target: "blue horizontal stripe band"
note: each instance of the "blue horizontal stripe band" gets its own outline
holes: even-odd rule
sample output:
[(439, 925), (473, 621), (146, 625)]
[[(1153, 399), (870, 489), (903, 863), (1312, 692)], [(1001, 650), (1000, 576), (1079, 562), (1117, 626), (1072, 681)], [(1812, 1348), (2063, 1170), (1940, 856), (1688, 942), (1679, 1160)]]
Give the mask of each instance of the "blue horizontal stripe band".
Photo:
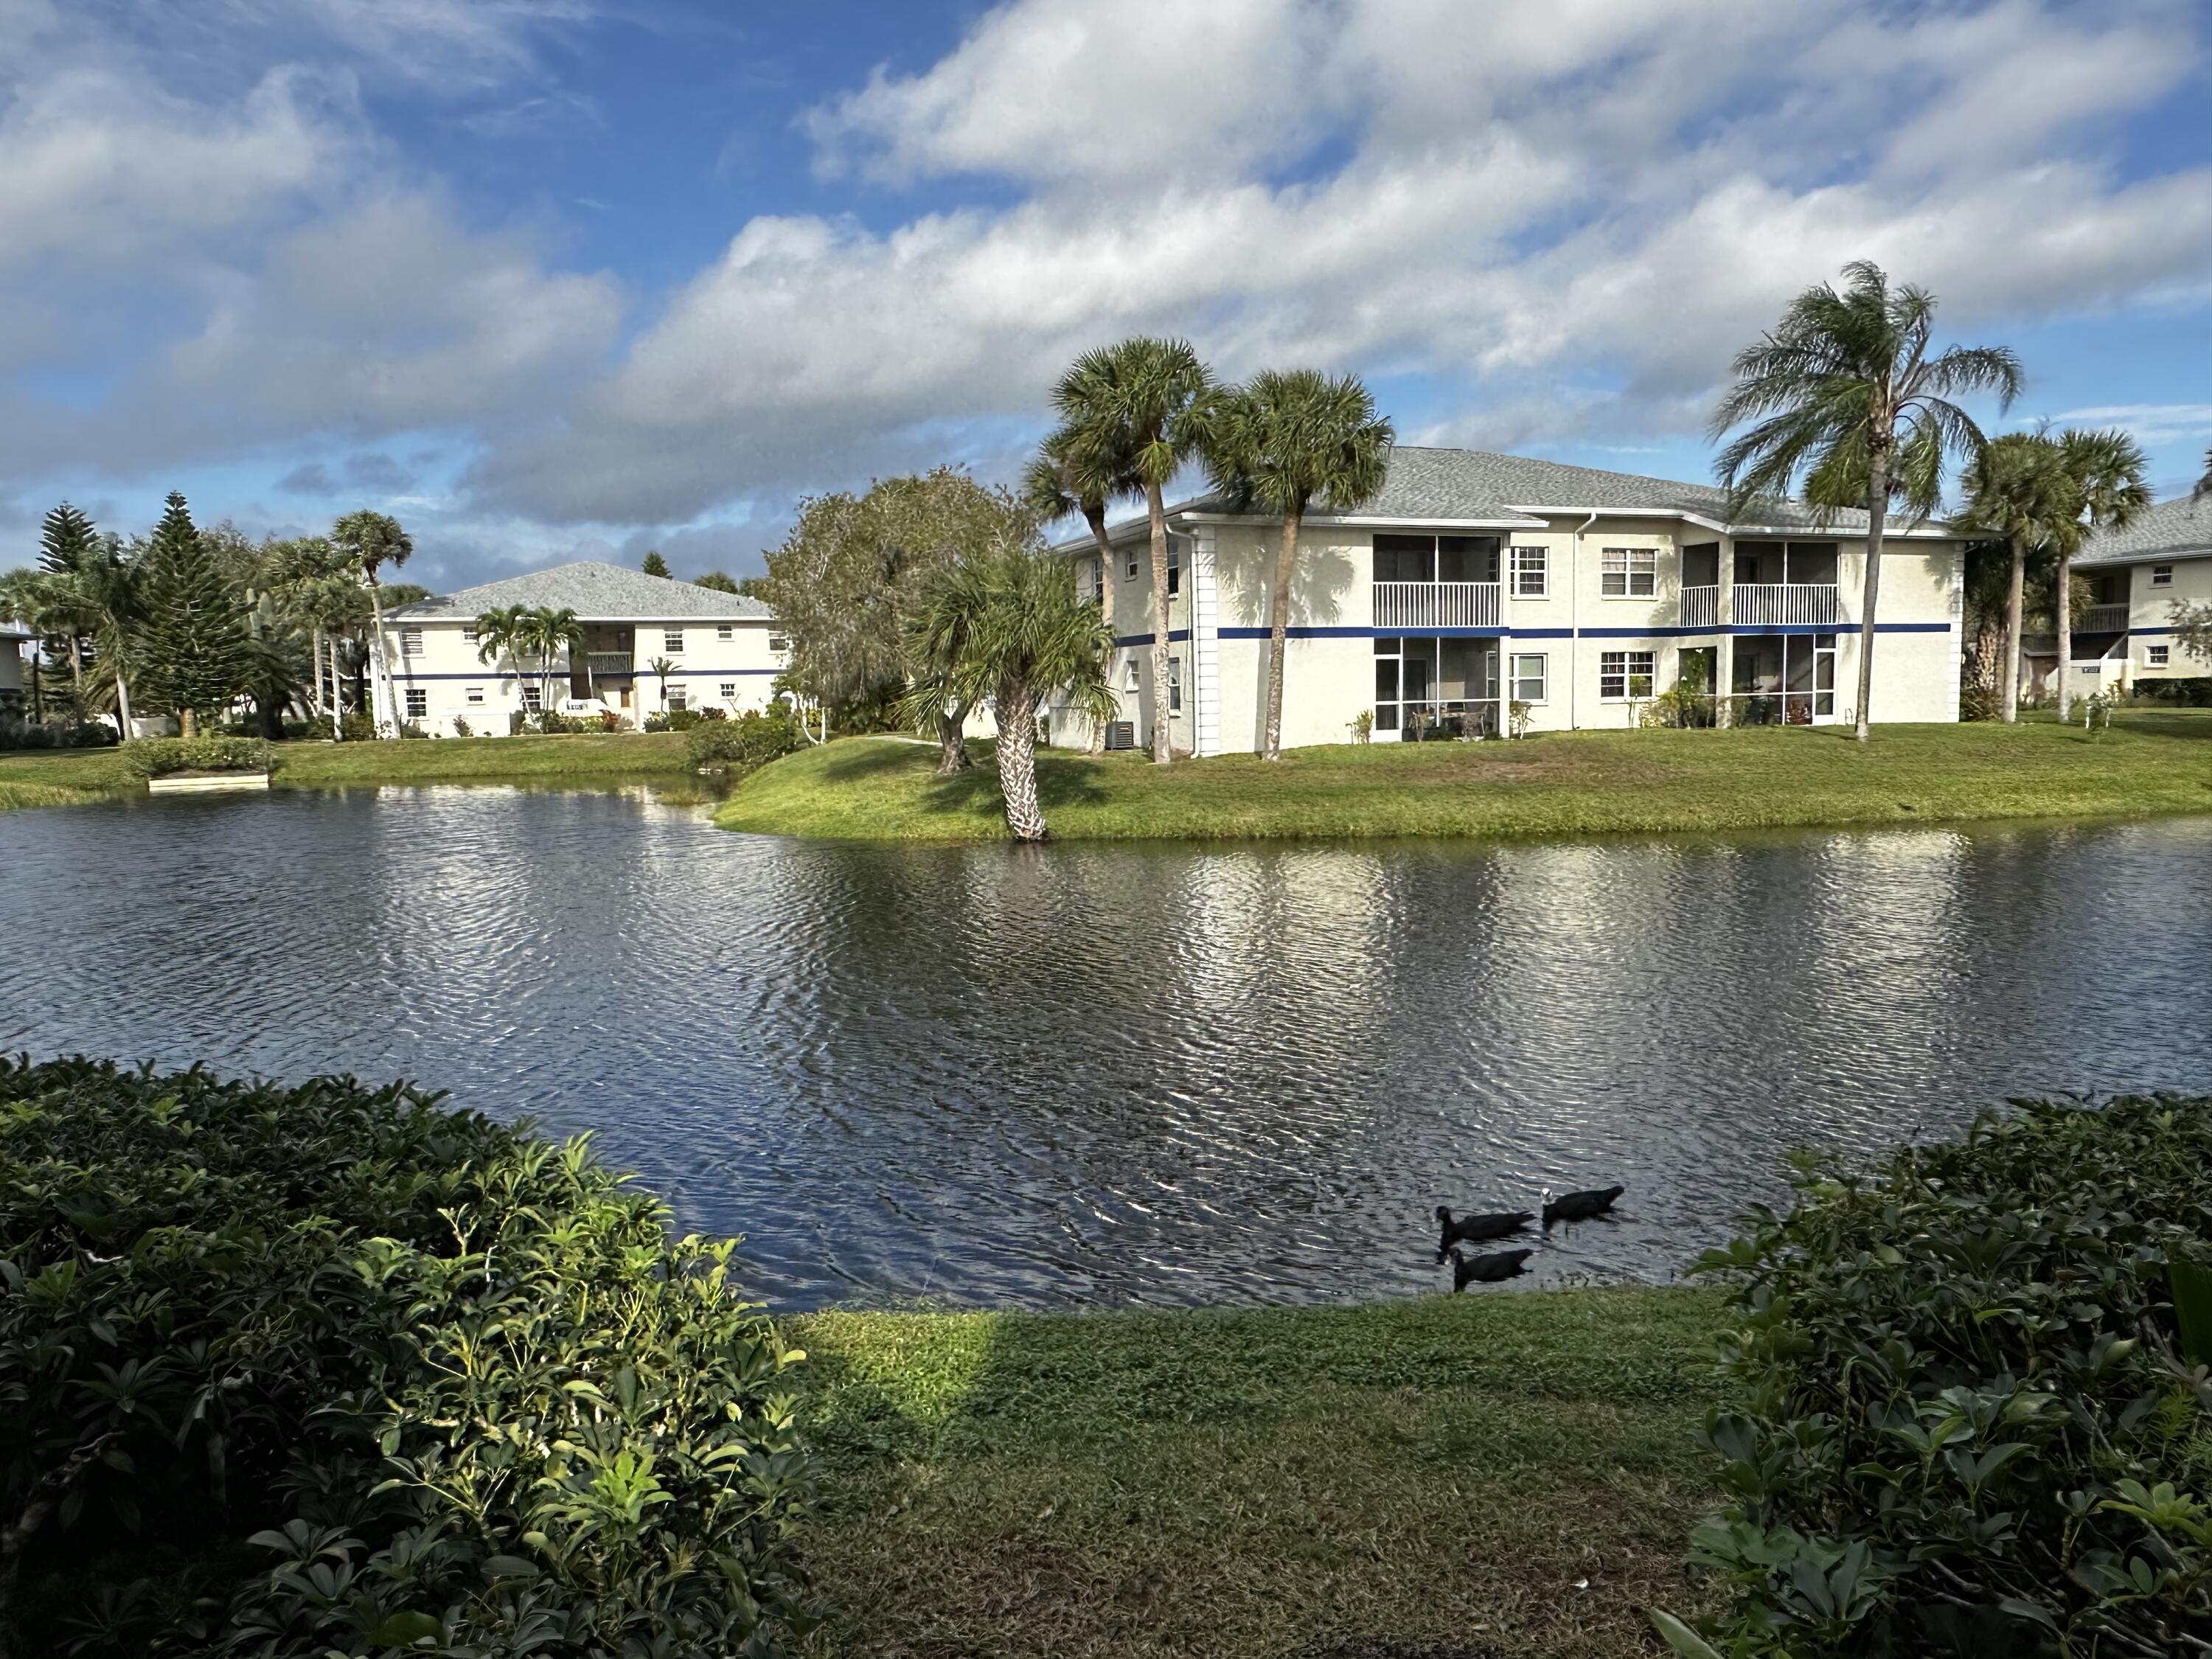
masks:
[[(403, 669), (395, 672), (395, 678), (404, 684), (422, 681), (458, 681), (483, 684), (517, 678), (507, 671), (474, 672), (429, 672)], [(776, 668), (727, 668), (720, 669), (672, 669), (666, 677), (671, 679), (696, 678), (731, 678), (745, 677), (772, 676), (783, 671)], [(649, 678), (660, 678), (649, 670), (648, 669), (592, 671), (590, 678), (599, 680)], [(574, 675), (564, 670), (554, 670), (545, 678), (556, 681), (574, 678)], [(540, 677), (533, 671), (520, 676), (526, 684), (537, 684)]]
[[(1736, 624), (1674, 627), (1583, 629), (1489, 627), (1484, 628), (1337, 626), (1304, 625), (1288, 628), (1287, 637), (1300, 639), (1366, 639), (1410, 636), (1417, 637), (1549, 639), (1658, 639), (1725, 635), (1735, 637), (1858, 634), (1857, 623), (1837, 623), (1786, 625), (1750, 625)], [(1953, 630), (1949, 623), (1877, 623), (1877, 634), (1948, 634)], [(1270, 629), (1224, 626), (1216, 634), (1223, 640), (1263, 640), (1271, 637)], [(1120, 649), (1151, 646), (1154, 637), (1148, 632), (1115, 638)], [(1191, 635), (1187, 629), (1170, 631), (1170, 642), (1187, 641)]]

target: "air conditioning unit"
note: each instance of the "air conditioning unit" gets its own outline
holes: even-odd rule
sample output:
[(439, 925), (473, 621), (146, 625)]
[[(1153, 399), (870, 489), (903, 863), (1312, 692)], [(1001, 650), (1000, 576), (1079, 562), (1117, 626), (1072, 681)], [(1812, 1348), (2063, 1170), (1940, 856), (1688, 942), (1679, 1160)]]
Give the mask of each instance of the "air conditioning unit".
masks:
[(1133, 750), (1137, 746), (1133, 721), (1114, 721), (1108, 724), (1104, 747), (1109, 750)]

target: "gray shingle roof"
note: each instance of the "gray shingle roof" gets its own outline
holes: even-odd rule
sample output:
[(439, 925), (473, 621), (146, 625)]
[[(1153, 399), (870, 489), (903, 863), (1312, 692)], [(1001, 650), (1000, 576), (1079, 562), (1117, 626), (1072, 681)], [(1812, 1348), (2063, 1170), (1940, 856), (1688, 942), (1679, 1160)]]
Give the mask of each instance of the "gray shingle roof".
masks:
[(2154, 507), (2123, 529), (2094, 533), (2075, 562), (2077, 566), (2132, 562), (2160, 556), (2212, 556), (2212, 498), (2180, 497)]
[(772, 612), (761, 601), (603, 562), (578, 562), (464, 589), (452, 594), (434, 597), (387, 611), (386, 618), (410, 621), (474, 617), (488, 611), (518, 605), (532, 608), (571, 609), (581, 621), (647, 622), (696, 618), (711, 620), (769, 619)]
[[(1713, 486), (1593, 469), (1532, 458), (1473, 450), (1397, 446), (1391, 453), (1385, 484), (1378, 497), (1352, 517), (1416, 520), (1478, 520), (1500, 523), (1535, 523), (1526, 513), (1539, 509), (1589, 511), (1594, 508), (1688, 513), (1720, 523), (1731, 522), (1727, 491)], [(1800, 502), (1776, 501), (1754, 507), (1741, 516), (1744, 524), (1783, 528), (1825, 529), (1832, 533), (1864, 532), (1868, 517), (1863, 510), (1841, 510), (1824, 522)], [(1185, 504), (1188, 511), (1226, 511), (1224, 498), (1210, 494)], [(1893, 531), (1906, 531), (1910, 521), (1892, 517)]]

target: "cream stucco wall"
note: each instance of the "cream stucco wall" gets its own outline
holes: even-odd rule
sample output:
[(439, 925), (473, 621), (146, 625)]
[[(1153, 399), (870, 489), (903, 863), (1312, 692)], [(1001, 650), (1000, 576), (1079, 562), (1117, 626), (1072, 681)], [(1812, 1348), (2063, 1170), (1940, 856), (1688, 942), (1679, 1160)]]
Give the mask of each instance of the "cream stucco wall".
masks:
[[(2212, 602), (2212, 554), (2142, 561), (2129, 568), (2129, 676), (2130, 679), (2180, 678), (2212, 676), (2212, 661), (2189, 654), (2172, 634), (2172, 605), (2177, 602), (2195, 606)], [(2166, 646), (2167, 660), (2162, 666), (2150, 662), (2152, 647)], [(2168, 580), (2165, 586), (2152, 586), (2159, 567), (2168, 568)]]

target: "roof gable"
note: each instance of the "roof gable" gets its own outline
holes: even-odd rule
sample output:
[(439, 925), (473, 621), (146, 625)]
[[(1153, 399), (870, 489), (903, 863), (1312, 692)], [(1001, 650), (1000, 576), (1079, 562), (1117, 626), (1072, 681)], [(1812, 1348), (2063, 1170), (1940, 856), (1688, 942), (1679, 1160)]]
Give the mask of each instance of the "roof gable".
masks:
[(573, 610), (581, 621), (646, 622), (686, 620), (769, 620), (773, 614), (762, 601), (601, 562), (577, 562), (473, 586), (399, 607), (386, 613), (387, 618), (410, 621), (471, 618), (489, 611), (515, 606)]
[(2076, 566), (2132, 562), (2159, 557), (2212, 557), (2212, 496), (2184, 496), (2152, 507), (2124, 528), (2094, 532), (2075, 560)]

